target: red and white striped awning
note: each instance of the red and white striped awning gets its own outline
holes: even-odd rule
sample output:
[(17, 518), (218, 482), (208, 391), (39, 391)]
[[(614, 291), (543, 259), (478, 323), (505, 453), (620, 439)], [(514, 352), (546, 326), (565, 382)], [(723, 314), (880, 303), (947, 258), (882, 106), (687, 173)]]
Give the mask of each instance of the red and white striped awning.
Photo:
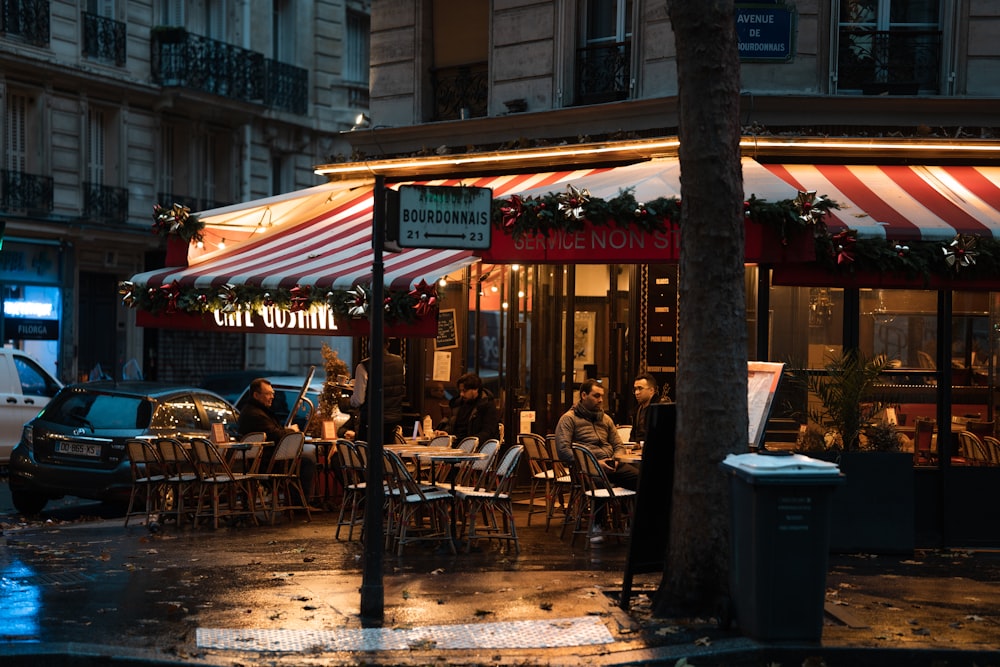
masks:
[(840, 205), (840, 209), (831, 211), (827, 224), (834, 231), (843, 228), (856, 229), (859, 237), (901, 240), (949, 240), (958, 233), (1000, 239), (1000, 167), (948, 166), (786, 164), (763, 164), (769, 171), (800, 190), (826, 195)]
[[(136, 275), (130, 280), (138, 286), (150, 288), (173, 283), (188, 289), (219, 287), (226, 284), (243, 285), (268, 289), (308, 286), (320, 289), (347, 289), (372, 281), (372, 184), (368, 183), (331, 183), (287, 195), (199, 213), (204, 224), (204, 248), (190, 247), (187, 267), (169, 267)], [(423, 280), (432, 282), (480, 259), (470, 251), (433, 249), (406, 249), (398, 253), (384, 253), (386, 287), (407, 291)], [(577, 170), (423, 182), (432, 185), (461, 185), (492, 188), (495, 197), (535, 187), (554, 187), (603, 170)]]

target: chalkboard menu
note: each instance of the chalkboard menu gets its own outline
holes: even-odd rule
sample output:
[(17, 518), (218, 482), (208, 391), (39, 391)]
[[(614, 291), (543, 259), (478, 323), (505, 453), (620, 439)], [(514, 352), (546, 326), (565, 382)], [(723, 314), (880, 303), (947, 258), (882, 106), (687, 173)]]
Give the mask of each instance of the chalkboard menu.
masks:
[(436, 349), (446, 349), (458, 347), (458, 341), (456, 327), (456, 312), (454, 309), (440, 310), (438, 317), (438, 325), (435, 346)]

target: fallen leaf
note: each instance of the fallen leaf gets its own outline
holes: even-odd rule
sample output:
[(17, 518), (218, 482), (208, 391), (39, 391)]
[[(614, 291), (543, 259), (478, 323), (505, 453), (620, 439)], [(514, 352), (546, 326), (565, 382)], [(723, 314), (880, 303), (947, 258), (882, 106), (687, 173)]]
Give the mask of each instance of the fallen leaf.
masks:
[(978, 622), (980, 622), (984, 620), (984, 619), (985, 618), (978, 615), (972, 614), (964, 617), (964, 620)]
[(676, 634), (681, 632), (682, 628), (678, 626), (665, 626), (657, 629), (655, 633), (656, 635), (660, 636)]
[(539, 605), (542, 610), (551, 611), (554, 605), (550, 602), (543, 602)]
[(706, 647), (711, 645), (711, 641), (709, 637), (705, 636), (697, 639), (694, 642), (695, 645), (700, 646), (706, 646)]
[(930, 631), (925, 628), (912, 628), (912, 634), (920, 636), (928, 636), (931, 634)]
[(494, 612), (486, 610), (478, 610), (478, 609), (474, 612), (474, 616), (481, 617), (493, 614)]

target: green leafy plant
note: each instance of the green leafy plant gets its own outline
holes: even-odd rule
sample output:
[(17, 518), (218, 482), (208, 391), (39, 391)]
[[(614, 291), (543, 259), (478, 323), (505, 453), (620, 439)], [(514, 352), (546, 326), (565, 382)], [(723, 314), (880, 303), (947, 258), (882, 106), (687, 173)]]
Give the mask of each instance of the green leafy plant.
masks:
[(889, 395), (878, 391), (879, 377), (887, 367), (889, 360), (885, 355), (868, 356), (855, 348), (836, 355), (829, 356), (822, 371), (805, 371), (794, 379), (819, 401), (811, 401), (806, 414), (810, 421), (826, 429), (830, 436), (825, 438), (826, 448), (853, 451), (873, 448), (862, 437), (881, 413), (894, 403)]

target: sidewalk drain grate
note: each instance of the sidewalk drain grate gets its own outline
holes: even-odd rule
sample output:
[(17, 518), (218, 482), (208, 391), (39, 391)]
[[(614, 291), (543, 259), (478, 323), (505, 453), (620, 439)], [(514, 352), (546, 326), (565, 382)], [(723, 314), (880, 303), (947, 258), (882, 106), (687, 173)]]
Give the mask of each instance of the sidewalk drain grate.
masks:
[(519, 621), (473, 624), (429, 626), (403, 629), (383, 628), (348, 628), (322, 631), (269, 629), (220, 629), (198, 628), (196, 637), (198, 648), (228, 650), (302, 652), (373, 651), (427, 649), (553, 648), (615, 643), (603, 621), (595, 617), (582, 617), (536, 621)]

